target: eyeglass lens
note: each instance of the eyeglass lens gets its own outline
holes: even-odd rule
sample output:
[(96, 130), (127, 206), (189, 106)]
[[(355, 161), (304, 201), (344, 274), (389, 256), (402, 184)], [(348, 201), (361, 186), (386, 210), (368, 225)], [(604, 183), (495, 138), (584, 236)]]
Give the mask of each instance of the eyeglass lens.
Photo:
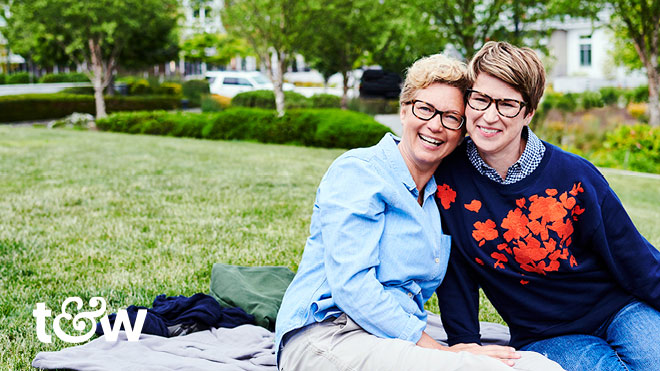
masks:
[(469, 96), (468, 103), (473, 109), (480, 110), (486, 110), (492, 103), (494, 100), (498, 112), (504, 116), (509, 117), (516, 117), (522, 108), (521, 102), (511, 99), (498, 99), (496, 100), (485, 94), (475, 91), (471, 91)]
[(461, 127), (463, 122), (463, 118), (460, 114), (453, 112), (448, 111), (442, 112), (438, 111), (433, 107), (426, 103), (421, 101), (415, 101), (413, 105), (413, 113), (419, 118), (425, 120), (429, 120), (438, 112), (440, 115), (442, 124), (448, 128), (453, 129), (457, 129)]

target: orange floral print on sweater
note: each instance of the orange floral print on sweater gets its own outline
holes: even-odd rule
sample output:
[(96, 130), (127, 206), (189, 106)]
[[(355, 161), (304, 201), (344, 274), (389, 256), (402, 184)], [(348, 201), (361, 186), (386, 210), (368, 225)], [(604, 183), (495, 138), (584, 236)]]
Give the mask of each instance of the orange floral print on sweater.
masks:
[[(568, 191), (561, 192), (556, 189), (545, 189), (545, 195), (534, 195), (516, 200), (515, 207), (508, 212), (499, 225), (491, 219), (474, 222), (472, 236), (481, 248), (488, 241), (495, 241), (497, 250), (489, 255), (494, 260), (490, 264), (497, 269), (506, 269), (505, 264), (518, 264), (523, 271), (542, 275), (559, 270), (561, 260), (567, 261), (570, 267), (578, 267), (578, 262), (568, 249), (572, 242), (571, 237), (574, 231), (573, 224), (586, 210), (577, 204), (576, 196), (584, 191), (579, 181)], [(438, 196), (444, 208), (448, 209), (456, 199), (456, 192), (445, 184), (438, 187)], [(463, 205), (468, 210), (478, 214), (481, 209), (482, 201), (474, 199), (471, 203)], [(520, 279), (520, 285), (529, 285), (529, 279)], [(486, 265), (482, 259), (474, 258), (479, 265)]]

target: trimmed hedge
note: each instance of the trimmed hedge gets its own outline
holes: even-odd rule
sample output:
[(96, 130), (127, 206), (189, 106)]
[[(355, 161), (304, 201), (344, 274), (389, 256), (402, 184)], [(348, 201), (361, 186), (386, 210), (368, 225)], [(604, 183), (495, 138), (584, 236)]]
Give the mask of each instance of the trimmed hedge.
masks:
[(192, 137), (197, 138), (231, 140), (249, 140), (267, 143), (288, 143), (331, 148), (351, 148), (375, 145), (390, 129), (364, 114), (336, 109), (308, 109), (290, 110), (282, 117), (278, 117), (275, 111), (245, 107), (228, 109), (217, 113), (175, 113), (162, 111), (150, 112), (130, 112), (113, 114), (96, 122), (97, 127), (102, 130), (138, 134), (147, 134)]
[(83, 73), (73, 72), (71, 73), (67, 73), (47, 74), (43, 76), (39, 79), (39, 83), (49, 83), (72, 82), (90, 82), (89, 78)]
[[(56, 93), (58, 94), (36, 94), (0, 96), (0, 122), (8, 122), (32, 120), (54, 119), (64, 117), (75, 112), (96, 114), (94, 96), (66, 94)], [(170, 96), (143, 96), (137, 97), (105, 96), (106, 112), (149, 110), (178, 109), (180, 105), (180, 98)]]
[[(275, 109), (275, 99), (274, 92), (270, 90), (255, 90), (257, 91), (252, 91), (240, 93), (233, 97), (230, 104), (234, 107), (251, 107), (269, 109)], [(304, 95), (290, 91), (284, 91), (285, 101), (285, 108), (289, 109), (298, 108), (312, 108), (312, 103)]]

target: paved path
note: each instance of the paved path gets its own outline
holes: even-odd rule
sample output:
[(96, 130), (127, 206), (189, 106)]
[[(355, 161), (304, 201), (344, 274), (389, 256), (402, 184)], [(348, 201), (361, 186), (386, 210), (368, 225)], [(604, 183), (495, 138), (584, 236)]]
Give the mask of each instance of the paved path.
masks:
[(92, 86), (91, 83), (86, 83), (49, 83), (27, 84), (20, 84), (0, 85), (0, 96), (24, 94), (38, 94), (55, 93), (70, 87)]
[(374, 116), (374, 119), (380, 123), (391, 128), (394, 133), (398, 136), (402, 136), (402, 126), (400, 120), (399, 114), (380, 114)]

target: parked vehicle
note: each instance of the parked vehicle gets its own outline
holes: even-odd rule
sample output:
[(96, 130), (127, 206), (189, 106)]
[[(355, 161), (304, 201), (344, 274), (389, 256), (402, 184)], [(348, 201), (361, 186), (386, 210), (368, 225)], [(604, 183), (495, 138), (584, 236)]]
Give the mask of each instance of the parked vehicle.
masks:
[[(210, 93), (231, 98), (242, 92), (258, 90), (273, 90), (273, 83), (264, 75), (257, 71), (247, 72), (249, 71), (210, 71), (206, 73), (206, 79), (209, 81)], [(286, 90), (292, 90), (293, 85), (285, 83), (283, 87)]]
[(398, 98), (401, 89), (402, 79), (397, 73), (382, 70), (370, 69), (365, 71), (362, 75), (361, 81), (359, 89), (361, 97), (373, 97)]

